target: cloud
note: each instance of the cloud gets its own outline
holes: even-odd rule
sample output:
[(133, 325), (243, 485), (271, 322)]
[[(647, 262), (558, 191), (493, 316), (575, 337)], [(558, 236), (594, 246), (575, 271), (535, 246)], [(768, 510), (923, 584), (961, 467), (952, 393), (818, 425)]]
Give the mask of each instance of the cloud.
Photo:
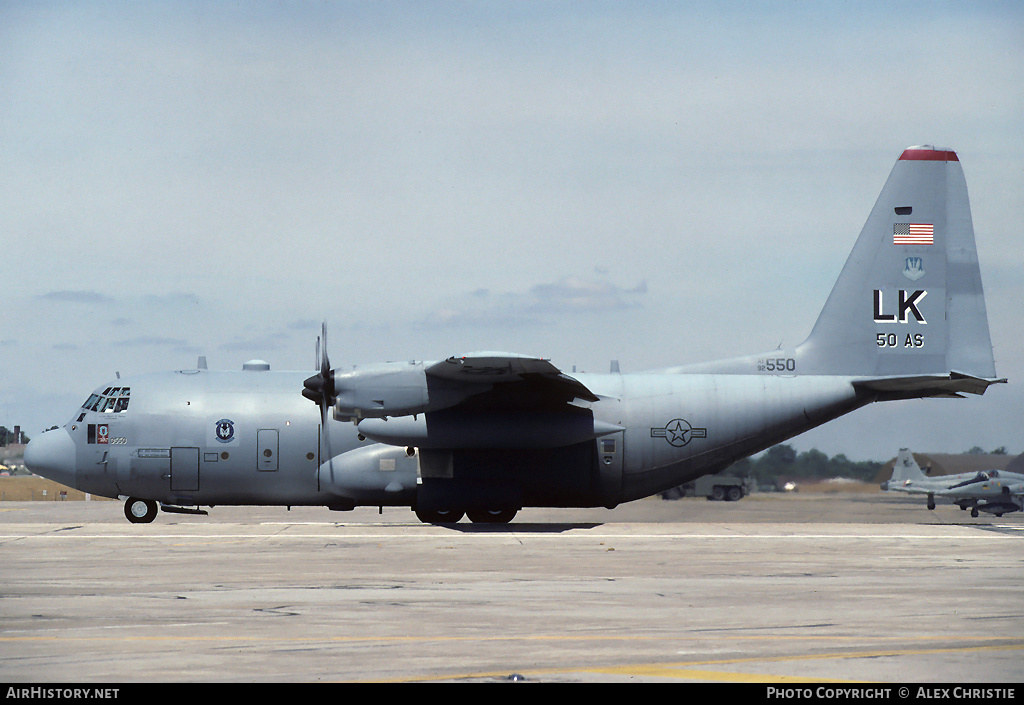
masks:
[(115, 299), (95, 291), (81, 290), (60, 290), (45, 293), (35, 296), (39, 300), (60, 303), (70, 303), (92, 305), (105, 305), (114, 303)]
[(475, 289), (453, 303), (430, 312), (422, 323), (426, 326), (468, 327), (473, 326), (543, 326), (552, 325), (568, 317), (641, 308), (648, 289), (645, 281), (632, 288), (623, 288), (609, 282), (588, 280), (576, 277), (566, 277), (553, 282), (535, 284), (526, 291), (497, 293), (485, 288)]
[(123, 347), (151, 346), (183, 348), (187, 346), (187, 341), (183, 339), (160, 336), (138, 336), (138, 337), (116, 341), (112, 341), (112, 345)]
[(539, 284), (531, 287), (529, 294), (523, 301), (528, 310), (545, 313), (568, 314), (587, 313), (639, 308), (641, 304), (641, 298), (648, 293), (646, 281), (631, 289), (623, 289), (607, 282), (596, 282), (570, 277), (551, 284)]
[(228, 352), (261, 353), (281, 350), (287, 345), (289, 337), (286, 333), (270, 333), (246, 337), (237, 336), (222, 344), (219, 349)]

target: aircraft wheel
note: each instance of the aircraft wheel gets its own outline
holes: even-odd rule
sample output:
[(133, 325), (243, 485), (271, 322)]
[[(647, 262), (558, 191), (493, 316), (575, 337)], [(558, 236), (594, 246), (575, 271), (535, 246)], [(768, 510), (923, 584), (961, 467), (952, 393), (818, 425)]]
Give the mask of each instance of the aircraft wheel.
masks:
[(426, 511), (417, 509), (415, 512), (420, 521), (424, 523), (435, 524), (441, 524), (456, 523), (462, 519), (464, 512), (456, 510), (442, 510)]
[(975, 507), (971, 509), (971, 516), (975, 518), (979, 517), (979, 512), (977, 508)]
[(157, 503), (152, 500), (146, 500), (129, 497), (125, 503), (124, 510), (126, 518), (132, 523), (151, 523), (156, 517), (158, 510)]
[(515, 516), (518, 510), (512, 509), (505, 509), (503, 510), (478, 510), (466, 512), (468, 517), (473, 523), (508, 524)]
[(727, 501), (737, 501), (742, 498), (743, 494), (741, 488), (734, 486), (727, 489), (726, 493), (726, 497)]
[(712, 492), (712, 499), (715, 501), (723, 501), (725, 498), (725, 490), (723, 486), (714, 486)]

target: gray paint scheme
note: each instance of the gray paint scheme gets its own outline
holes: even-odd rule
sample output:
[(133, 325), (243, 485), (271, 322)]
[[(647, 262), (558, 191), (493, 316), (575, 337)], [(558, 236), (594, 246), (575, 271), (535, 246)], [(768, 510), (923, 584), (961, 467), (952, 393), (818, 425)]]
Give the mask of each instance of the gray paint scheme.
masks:
[(934, 509), (937, 501), (954, 504), (963, 509), (971, 509), (972, 515), (977, 517), (980, 510), (999, 516), (1024, 509), (1024, 475), (994, 469), (981, 472), (960, 473), (930, 477), (924, 473), (908, 449), (901, 449), (895, 462), (891, 479), (881, 484), (881, 489), (890, 492), (927, 496), (928, 509)]
[[(237, 373), (199, 369), (122, 379), (109, 386), (131, 391), (127, 410), (82, 410), (64, 428), (41, 434), (26, 449), (25, 462), (35, 472), (94, 494), (128, 498), (125, 514), (133, 521), (152, 519), (157, 501), (169, 508), (230, 504), (323, 505), (340, 510), (362, 505), (412, 506), (423, 521), (457, 520), (465, 512), (475, 521), (507, 521), (522, 506), (617, 506), (702, 476), (874, 401), (983, 393), (996, 379), (966, 185), (955, 153), (913, 146), (898, 159), (808, 339), (796, 347), (720, 361), (633, 374), (564, 374), (547, 361), (508, 353), (475, 353), (434, 363), (387, 363), (345, 372), (330, 370), (324, 330), (320, 373), (276, 372), (256, 363)], [(901, 244), (906, 227), (915, 227), (919, 244)]]

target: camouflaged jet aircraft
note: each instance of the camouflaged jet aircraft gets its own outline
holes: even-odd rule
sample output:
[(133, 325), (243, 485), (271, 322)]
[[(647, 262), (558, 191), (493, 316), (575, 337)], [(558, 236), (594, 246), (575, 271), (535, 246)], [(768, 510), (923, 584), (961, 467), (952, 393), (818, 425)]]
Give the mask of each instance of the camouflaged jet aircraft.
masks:
[(389, 363), (346, 371), (330, 368), (325, 333), (318, 345), (319, 372), (276, 372), (257, 360), (238, 371), (185, 370), (120, 379), (99, 387), (64, 427), (41, 434), (26, 448), (25, 463), (34, 472), (95, 495), (125, 498), (125, 514), (131, 522), (152, 522), (158, 511), (206, 513), (199, 507), (221, 505), (317, 505), (343, 511), (359, 506), (409, 506), (423, 522), (509, 522), (522, 507), (612, 507), (680, 485), (875, 401), (983, 394), (996, 377), (966, 184), (956, 153), (926, 146), (907, 148), (899, 158), (807, 340), (795, 347), (714, 362), (633, 374), (565, 374), (546, 359), (504, 353), (459, 354), (438, 362)]
[(938, 501), (954, 504), (965, 510), (970, 509), (973, 517), (979, 517), (979, 510), (999, 516), (1024, 509), (1024, 474), (995, 470), (951, 474), (931, 477), (924, 473), (908, 449), (901, 449), (897, 457), (890, 480), (880, 484), (883, 491), (927, 496), (927, 509), (934, 510)]

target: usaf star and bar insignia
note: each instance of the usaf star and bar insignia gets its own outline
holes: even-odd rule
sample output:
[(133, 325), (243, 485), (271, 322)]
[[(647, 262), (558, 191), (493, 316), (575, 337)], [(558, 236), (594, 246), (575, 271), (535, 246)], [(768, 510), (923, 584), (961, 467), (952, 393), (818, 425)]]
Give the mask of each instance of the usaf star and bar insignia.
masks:
[(707, 438), (707, 428), (693, 428), (686, 420), (680, 419), (674, 419), (661, 428), (651, 428), (651, 438), (663, 438), (671, 445), (675, 447), (682, 447), (686, 445), (694, 438)]

